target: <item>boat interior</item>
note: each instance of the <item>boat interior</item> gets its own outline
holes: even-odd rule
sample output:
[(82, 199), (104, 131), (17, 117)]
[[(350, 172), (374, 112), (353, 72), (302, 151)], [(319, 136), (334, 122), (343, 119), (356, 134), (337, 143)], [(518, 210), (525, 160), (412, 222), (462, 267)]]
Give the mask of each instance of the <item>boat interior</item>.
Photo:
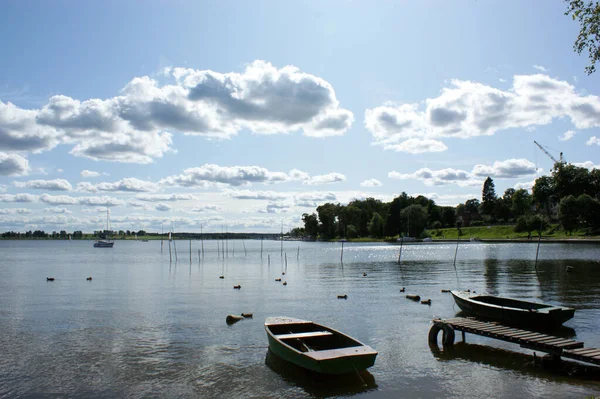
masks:
[(326, 328), (310, 323), (303, 323), (299, 324), (292, 324), (272, 325), (268, 327), (275, 337), (293, 348), (302, 352), (309, 352), (360, 346), (358, 342), (345, 336), (328, 331)]
[(492, 296), (478, 296), (469, 298), (474, 301), (495, 305), (500, 306), (515, 308), (530, 310), (531, 309), (535, 309), (535, 310), (553, 307), (552, 305), (546, 305), (548, 304), (530, 302), (507, 298), (503, 298)]

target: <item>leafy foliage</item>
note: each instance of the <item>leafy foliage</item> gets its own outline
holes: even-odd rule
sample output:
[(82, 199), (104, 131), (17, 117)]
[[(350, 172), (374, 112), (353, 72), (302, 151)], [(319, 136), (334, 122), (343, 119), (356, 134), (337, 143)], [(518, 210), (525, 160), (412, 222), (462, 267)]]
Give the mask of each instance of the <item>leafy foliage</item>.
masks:
[(578, 20), (580, 27), (580, 31), (574, 45), (574, 50), (579, 54), (587, 50), (589, 54), (590, 65), (585, 68), (586, 73), (589, 75), (595, 72), (595, 64), (600, 58), (600, 50), (599, 46), (600, 38), (600, 2), (589, 0), (566, 0), (569, 4), (568, 10), (565, 13), (565, 15), (571, 15), (574, 20)]

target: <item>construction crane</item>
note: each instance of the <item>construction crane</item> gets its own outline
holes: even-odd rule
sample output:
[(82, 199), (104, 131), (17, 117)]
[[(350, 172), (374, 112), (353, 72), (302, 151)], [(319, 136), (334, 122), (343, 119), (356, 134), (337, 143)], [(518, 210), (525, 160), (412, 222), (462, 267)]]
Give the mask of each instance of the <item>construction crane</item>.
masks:
[(561, 165), (565, 162), (563, 158), (563, 154), (561, 151), (560, 154), (559, 160), (556, 160), (545, 148), (545, 147), (540, 144), (536, 141), (534, 139), (534, 143), (551, 159), (555, 164), (558, 163)]

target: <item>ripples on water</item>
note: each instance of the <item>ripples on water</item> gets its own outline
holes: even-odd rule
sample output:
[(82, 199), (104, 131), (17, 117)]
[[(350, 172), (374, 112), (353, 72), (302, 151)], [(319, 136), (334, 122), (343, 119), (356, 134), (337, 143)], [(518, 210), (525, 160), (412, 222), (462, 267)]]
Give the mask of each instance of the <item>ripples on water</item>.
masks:
[[(205, 258), (198, 259), (199, 241), (192, 242), (192, 261), (189, 257), (189, 242), (178, 242), (178, 262), (169, 263), (168, 246), (161, 255), (159, 242), (116, 242), (114, 249), (94, 249), (89, 241), (0, 241), (0, 397), (207, 397), (236, 397), (285, 398), (338, 396), (387, 397), (581, 397), (600, 394), (600, 386), (595, 369), (569, 368), (552, 372), (534, 367), (530, 352), (510, 344), (467, 335), (467, 344), (457, 344), (452, 352), (428, 347), (427, 334), (432, 317), (453, 317), (458, 311), (450, 295), (441, 293), (440, 289), (469, 288), (480, 292), (538, 300), (575, 307), (578, 311), (561, 335), (573, 335), (590, 347), (600, 347), (599, 327), (600, 283), (600, 247), (593, 245), (543, 244), (536, 270), (534, 266), (535, 244), (466, 244), (459, 246), (456, 270), (453, 266), (454, 243), (403, 245), (401, 266), (397, 264), (399, 245), (345, 243), (342, 265), (339, 243), (284, 243), (287, 266), (279, 242), (265, 242), (262, 260), (259, 241), (246, 241), (247, 256), (240, 241), (228, 243), (230, 255), (224, 260), (217, 256), (217, 241), (205, 241)], [(380, 351), (375, 366), (360, 375), (330, 378), (316, 377), (269, 354), (263, 323), (266, 316), (285, 315), (322, 322), (349, 334)], [(255, 316), (228, 327), (225, 315), (252, 311)], [(406, 300), (405, 293), (433, 299), (430, 307)], [(274, 281), (277, 276), (288, 282), (287, 287)], [(338, 294), (348, 294), (348, 300), (337, 300)], [(565, 271), (567, 264), (574, 267), (572, 274)], [(46, 276), (56, 277), (56, 282), (46, 282)], [(233, 290), (233, 284), (242, 284), (242, 290)]]

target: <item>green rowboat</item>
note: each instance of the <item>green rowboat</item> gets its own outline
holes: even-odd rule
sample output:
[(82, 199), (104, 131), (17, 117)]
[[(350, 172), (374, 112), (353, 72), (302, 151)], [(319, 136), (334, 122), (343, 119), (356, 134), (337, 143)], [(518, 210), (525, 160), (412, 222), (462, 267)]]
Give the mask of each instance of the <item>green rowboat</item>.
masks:
[(277, 356), (296, 365), (318, 373), (327, 374), (343, 374), (361, 371), (371, 367), (374, 363), (377, 355), (377, 351), (351, 337), (333, 329), (310, 321), (286, 317), (268, 317), (265, 322), (265, 328), (269, 342), (269, 349)]

